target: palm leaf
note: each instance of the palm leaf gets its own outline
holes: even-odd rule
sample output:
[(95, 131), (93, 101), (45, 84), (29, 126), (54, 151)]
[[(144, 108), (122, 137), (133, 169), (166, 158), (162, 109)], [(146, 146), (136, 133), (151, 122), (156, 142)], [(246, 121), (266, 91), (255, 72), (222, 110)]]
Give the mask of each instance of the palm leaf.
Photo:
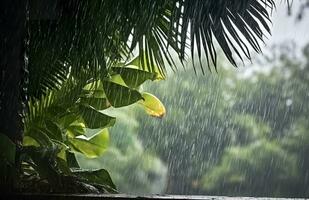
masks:
[[(217, 51), (215, 47), (217, 42), (227, 58), (233, 65), (237, 67), (236, 57), (243, 59), (243, 57), (250, 59), (250, 46), (257, 52), (261, 52), (260, 43), (265, 39), (265, 33), (270, 33), (270, 11), (275, 5), (274, 0), (244, 0), (240, 1), (228, 0), (137, 0), (116, 1), (112, 0), (86, 0), (82, 1), (68, 0), (59, 0), (57, 6), (59, 13), (57, 20), (45, 21), (32, 20), (30, 28), (31, 35), (30, 54), (30, 64), (29, 69), (31, 77), (29, 87), (30, 95), (38, 97), (49, 89), (57, 88), (69, 73), (79, 79), (83, 77), (94, 78), (107, 76), (108, 69), (121, 61), (127, 61), (136, 48), (140, 57), (139, 62), (143, 69), (150, 72), (159, 70), (161, 74), (166, 74), (166, 66), (170, 66), (174, 70), (180, 67), (175, 64), (175, 56), (171, 56), (175, 53), (181, 62), (187, 60), (186, 51), (191, 50), (190, 56), (194, 59), (194, 52), (197, 51), (199, 61), (204, 51), (208, 68), (212, 63), (217, 68)], [(205, 66), (201, 64), (203, 73)]]
[(188, 45), (191, 52), (191, 57), (194, 58), (194, 51), (197, 50), (199, 61), (204, 50), (208, 63), (209, 67), (211, 63), (217, 68), (217, 55), (215, 47), (215, 41), (217, 41), (229, 61), (235, 66), (237, 66), (234, 54), (242, 60), (244, 56), (251, 60), (249, 47), (251, 47), (257, 52), (261, 52), (260, 44), (265, 38), (265, 33), (270, 33), (269, 25), (270, 21), (269, 11), (275, 6), (274, 0), (246, 0), (242, 1), (224, 0), (210, 0), (206, 1), (202, 0), (174, 0), (167, 3), (163, 3), (157, 8), (158, 12), (152, 27), (145, 34), (146, 39), (139, 41), (139, 49), (147, 52), (145, 56), (150, 60), (155, 60), (157, 65), (164, 71), (165, 67), (163, 58), (172, 66), (176, 66), (172, 65), (169, 46), (178, 54), (181, 61), (186, 60), (186, 50), (188, 50)]

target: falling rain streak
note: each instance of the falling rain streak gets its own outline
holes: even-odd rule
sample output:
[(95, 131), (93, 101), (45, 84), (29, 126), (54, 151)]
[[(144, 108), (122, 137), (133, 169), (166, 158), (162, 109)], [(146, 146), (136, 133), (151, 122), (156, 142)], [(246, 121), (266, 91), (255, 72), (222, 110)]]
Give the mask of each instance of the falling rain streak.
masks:
[[(309, 113), (309, 75), (309, 45), (297, 48), (302, 52), (295, 57), (287, 52), (296, 51), (292, 42), (275, 46), (268, 55), (259, 57), (259, 63), (254, 66), (248, 66), (244, 69), (235, 70), (219, 56), (219, 66), (218, 73), (207, 72), (203, 75), (195, 75), (190, 62), (185, 65), (186, 70), (180, 70), (175, 73), (169, 73), (167, 79), (158, 83), (150, 82), (143, 86), (143, 90), (152, 92), (162, 101), (166, 108), (166, 116), (158, 119), (149, 118), (138, 106), (131, 106), (112, 112), (118, 119), (115, 127), (111, 128), (111, 147), (102, 157), (92, 160), (86, 160), (79, 157), (80, 162), (84, 168), (96, 168), (103, 167), (109, 170), (120, 191), (124, 193), (143, 194), (191, 194), (247, 196), (300, 197), (309, 196), (309, 123), (308, 119)], [(201, 59), (204, 64), (208, 61)]]

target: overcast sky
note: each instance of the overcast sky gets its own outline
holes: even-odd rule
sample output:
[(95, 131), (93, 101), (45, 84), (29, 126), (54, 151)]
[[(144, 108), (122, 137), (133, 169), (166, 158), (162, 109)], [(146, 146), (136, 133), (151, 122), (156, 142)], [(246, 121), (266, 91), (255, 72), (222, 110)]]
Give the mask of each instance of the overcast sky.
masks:
[[(292, 13), (294, 17), (288, 16), (287, 7), (285, 1), (280, 1), (282, 2), (277, 5), (277, 10), (273, 13), (272, 17), (273, 21), (272, 32), (272, 36), (269, 37), (269, 41), (266, 41), (266, 43), (271, 44), (283, 42), (287, 40), (294, 40), (297, 44), (301, 46), (309, 42), (309, 8), (305, 14), (305, 16), (302, 21), (298, 22), (294, 19), (296, 18), (295, 16), (299, 8), (300, 2), (304, 1), (302, 0), (294, 0)], [(278, 1), (280, 0), (275, 0)]]
[[(302, 21), (297, 21), (296, 17), (299, 10), (300, 3), (304, 0), (294, 0), (292, 11), (292, 16), (289, 16), (287, 6), (285, 0), (275, 0), (281, 2), (277, 4), (277, 8), (273, 11), (272, 18), (273, 23), (271, 27), (272, 35), (267, 37), (269, 38), (265, 40), (265, 46), (261, 45), (263, 54), (259, 54), (253, 53), (253, 59), (251, 65), (249, 61), (242, 65), (234, 72), (240, 76), (245, 77), (251, 77), (255, 71), (269, 73), (272, 65), (265, 65), (261, 66), (257, 61), (257, 59), (262, 58), (265, 54), (269, 53), (269, 47), (276, 45), (280, 45), (288, 42), (289, 41), (294, 41), (298, 47), (294, 53), (299, 54), (302, 47), (309, 43), (309, 10), (308, 8)], [(243, 73), (238, 73), (241, 71)]]
[[(296, 18), (300, 6), (300, 2), (302, 2), (305, 0), (294, 0), (292, 10), (292, 14), (290, 17), (288, 14), (288, 10), (286, 0), (275, 0), (279, 4), (276, 4), (276, 8), (273, 12), (271, 17), (272, 19), (272, 23), (271, 27), (272, 35), (265, 39), (265, 46), (261, 45), (262, 50), (264, 53), (263, 55), (254, 53), (252, 48), (251, 48), (253, 60), (252, 65), (247, 59), (243, 65), (238, 59), (240, 68), (244, 67), (245, 72), (249, 74), (256, 70), (260, 71), (262, 67), (258, 65), (256, 59), (264, 55), (269, 51), (270, 47), (277, 44), (278, 45), (285, 43), (288, 41), (295, 41), (298, 47), (301, 47), (309, 43), (309, 7), (302, 21), (297, 21)], [(190, 55), (189, 49), (187, 54)], [(299, 51), (302, 48), (298, 48)], [(267, 68), (262, 69), (268, 69)]]

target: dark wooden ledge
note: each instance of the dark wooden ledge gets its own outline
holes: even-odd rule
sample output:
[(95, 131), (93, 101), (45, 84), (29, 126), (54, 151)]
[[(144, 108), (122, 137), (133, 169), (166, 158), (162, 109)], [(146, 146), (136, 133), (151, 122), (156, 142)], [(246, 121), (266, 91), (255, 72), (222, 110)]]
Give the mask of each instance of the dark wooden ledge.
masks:
[[(124, 199), (131, 200), (234, 200), (238, 199), (243, 200), (272, 200), (281, 199), (283, 200), (288, 199), (292, 199), (290, 198), (270, 198), (264, 197), (260, 198), (254, 197), (237, 197), (215, 196), (198, 196), (176, 195), (150, 195), (146, 196), (126, 195), (122, 194), (112, 195), (105, 195), (87, 194), (89, 195), (81, 194), (76, 194), (72, 195), (68, 194), (10, 194), (12, 195), (7, 195), (5, 199), (9, 199), (34, 200), (126, 200)], [(4, 197), (3, 195), (1, 198)]]

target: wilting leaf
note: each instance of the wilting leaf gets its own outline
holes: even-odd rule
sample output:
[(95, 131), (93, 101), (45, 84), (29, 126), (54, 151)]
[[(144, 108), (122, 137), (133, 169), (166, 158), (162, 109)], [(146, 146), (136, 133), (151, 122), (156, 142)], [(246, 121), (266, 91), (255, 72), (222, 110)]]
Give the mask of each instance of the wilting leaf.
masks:
[(142, 105), (146, 112), (148, 114), (155, 117), (160, 117), (160, 118), (164, 116), (166, 112), (166, 110), (163, 104), (158, 98), (151, 94), (144, 92), (146, 93), (142, 93), (143, 99), (145, 99), (138, 102)]

